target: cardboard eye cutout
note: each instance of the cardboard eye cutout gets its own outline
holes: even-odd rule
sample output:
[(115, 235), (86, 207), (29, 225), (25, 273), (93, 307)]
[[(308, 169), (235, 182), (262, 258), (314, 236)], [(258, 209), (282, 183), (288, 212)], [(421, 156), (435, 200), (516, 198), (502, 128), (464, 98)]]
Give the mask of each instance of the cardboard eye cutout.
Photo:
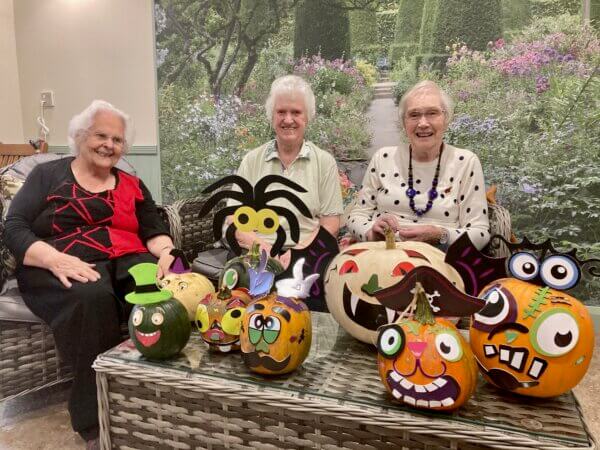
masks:
[(232, 175), (223, 178), (204, 189), (202, 193), (209, 193), (229, 184), (236, 184), (242, 192), (229, 189), (220, 190), (212, 195), (205, 203), (200, 212), (200, 216), (206, 215), (216, 204), (225, 199), (232, 199), (238, 201), (241, 205), (226, 206), (216, 213), (213, 220), (213, 232), (216, 240), (220, 240), (222, 236), (222, 227), (227, 216), (232, 215), (234, 220), (226, 229), (225, 237), (230, 247), (235, 254), (239, 255), (243, 252), (235, 237), (235, 231), (258, 231), (264, 234), (276, 234), (277, 237), (271, 249), (271, 257), (279, 254), (286, 240), (286, 233), (280, 223), (279, 216), (285, 217), (289, 225), (291, 239), (297, 243), (300, 236), (299, 222), (293, 212), (283, 207), (269, 204), (272, 200), (280, 198), (285, 199), (306, 217), (312, 218), (310, 211), (300, 198), (290, 190), (278, 189), (266, 191), (272, 184), (279, 183), (297, 192), (303, 193), (308, 192), (302, 186), (284, 177), (277, 175), (268, 175), (258, 180), (254, 187), (244, 178), (236, 175)]

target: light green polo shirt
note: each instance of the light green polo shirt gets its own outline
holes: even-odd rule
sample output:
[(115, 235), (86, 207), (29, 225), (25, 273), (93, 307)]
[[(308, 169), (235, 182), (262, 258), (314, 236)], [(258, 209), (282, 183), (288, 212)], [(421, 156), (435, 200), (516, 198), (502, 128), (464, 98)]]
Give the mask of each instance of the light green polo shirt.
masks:
[[(298, 219), (300, 230), (300, 242), (306, 239), (319, 225), (319, 217), (341, 215), (343, 211), (343, 206), (340, 183), (336, 161), (331, 154), (319, 148), (310, 141), (305, 141), (296, 159), (285, 170), (279, 157), (276, 146), (277, 141), (273, 140), (251, 151), (243, 158), (237, 173), (253, 185), (264, 176), (272, 174), (283, 176), (297, 183), (306, 189), (307, 193), (299, 193), (288, 187), (277, 183), (272, 184), (266, 188), (266, 191), (285, 189), (292, 192), (305, 203), (314, 218), (310, 219), (301, 214), (286, 198), (274, 198), (269, 204), (284, 207), (292, 212)], [(283, 248), (289, 248), (295, 245), (289, 234), (289, 225), (286, 219), (280, 216), (280, 222), (286, 231), (287, 238)], [(272, 245), (275, 241), (277, 235), (258, 235)], [(230, 200), (227, 205), (236, 205), (236, 201)], [(235, 185), (234, 189), (239, 190)]]

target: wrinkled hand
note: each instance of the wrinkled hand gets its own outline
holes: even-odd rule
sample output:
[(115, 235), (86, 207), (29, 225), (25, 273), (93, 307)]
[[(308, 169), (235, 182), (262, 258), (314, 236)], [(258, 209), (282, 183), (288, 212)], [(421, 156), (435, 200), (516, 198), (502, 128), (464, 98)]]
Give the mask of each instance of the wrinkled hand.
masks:
[(69, 279), (75, 280), (83, 283), (94, 282), (100, 279), (100, 273), (94, 270), (95, 264), (88, 263), (83, 261), (77, 257), (60, 252), (53, 252), (48, 261), (47, 262), (47, 268), (52, 272), (54, 276), (58, 278), (64, 286), (68, 288), (72, 287), (72, 284)]
[(157, 262), (157, 279), (161, 279), (166, 275), (170, 273), (170, 268), (175, 259), (175, 257), (170, 254), (171, 248), (166, 248), (162, 250)]
[(416, 225), (414, 226), (401, 228), (397, 231), (401, 239), (401, 240), (410, 241), (418, 241), (430, 243), (437, 244), (442, 234), (442, 228), (437, 226), (431, 225)]
[(390, 214), (384, 214), (375, 220), (375, 221), (371, 229), (367, 233), (367, 239), (372, 241), (377, 240), (385, 240), (385, 229), (390, 228), (396, 233), (400, 227), (396, 217)]

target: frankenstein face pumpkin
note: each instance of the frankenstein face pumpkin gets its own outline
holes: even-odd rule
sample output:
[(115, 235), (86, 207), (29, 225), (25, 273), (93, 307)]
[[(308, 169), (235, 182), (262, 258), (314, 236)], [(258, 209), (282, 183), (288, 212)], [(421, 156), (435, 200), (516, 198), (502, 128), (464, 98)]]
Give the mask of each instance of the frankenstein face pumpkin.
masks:
[[(560, 395), (575, 386), (585, 374), (591, 361), (594, 344), (593, 322), (586, 307), (573, 297), (556, 289), (536, 285), (514, 278), (504, 278), (490, 284), (484, 288), (480, 296), (486, 301), (486, 306), (472, 317), (470, 332), (470, 343), (484, 377), (494, 385), (513, 392), (538, 397), (548, 397)], [(568, 281), (568, 271), (555, 267), (547, 267), (547, 275)], [(534, 275), (535, 263), (533, 259), (521, 265), (524, 275)]]
[(166, 359), (176, 355), (185, 347), (190, 336), (191, 328), (186, 309), (178, 300), (172, 299), (155, 303), (135, 305), (129, 317), (128, 327), (130, 336), (136, 347), (141, 354), (151, 359)]
[(374, 344), (377, 338), (377, 327), (396, 321), (401, 310), (383, 306), (374, 294), (376, 290), (380, 290), (397, 284), (405, 275), (414, 269), (425, 266), (435, 269), (457, 289), (462, 291), (464, 284), (456, 270), (444, 262), (444, 253), (428, 244), (419, 242), (409, 242), (389, 243), (381, 242), (363, 242), (349, 246), (332, 261), (325, 276), (325, 292), (328, 309), (340, 325), (351, 335), (364, 342)]
[(167, 289), (171, 291), (174, 297), (182, 303), (187, 310), (188, 318), (190, 322), (194, 320), (197, 307), (200, 301), (209, 294), (213, 294), (215, 290), (209, 279), (198, 273), (187, 272), (185, 273), (170, 273), (160, 280), (159, 285), (162, 289)]
[(242, 320), (246, 307), (250, 302), (250, 298), (245, 290), (234, 290), (222, 289), (219, 293), (207, 295), (199, 304), (196, 313), (196, 325), (204, 342), (209, 345), (209, 349), (214, 351), (227, 352), (240, 349), (239, 338)]
[(379, 373), (383, 383), (395, 400), (413, 407), (436, 410), (449, 410), (457, 408), (465, 403), (475, 391), (477, 379), (477, 366), (469, 346), (451, 322), (443, 318), (434, 318), (427, 300), (424, 296), (420, 301), (425, 305), (418, 305), (415, 319), (403, 319), (396, 323), (385, 325), (379, 329), (377, 343)]
[(303, 301), (293, 298), (283, 297), (273, 293), (252, 303), (246, 310), (240, 336), (242, 356), (245, 363), (250, 370), (263, 374), (283, 374), (295, 370), (304, 360), (309, 352), (311, 343), (312, 329), (310, 312)]

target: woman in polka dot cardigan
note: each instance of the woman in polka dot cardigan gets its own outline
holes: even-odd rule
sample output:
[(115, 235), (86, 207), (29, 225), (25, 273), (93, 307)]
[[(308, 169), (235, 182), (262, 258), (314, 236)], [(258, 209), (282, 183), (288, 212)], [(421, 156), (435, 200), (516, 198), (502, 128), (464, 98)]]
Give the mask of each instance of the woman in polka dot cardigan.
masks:
[(404, 94), (399, 105), (399, 117), (409, 144), (402, 143), (396, 147), (384, 147), (376, 152), (369, 164), (356, 203), (349, 217), (347, 225), (357, 240), (384, 240), (384, 229), (390, 227), (395, 231), (398, 239), (428, 242), (444, 250), (463, 233), (468, 233), (473, 243), (480, 249), (488, 243), (490, 236), (483, 172), (478, 157), (471, 151), (454, 147), (443, 142), (444, 133), (452, 119), (453, 105), (448, 95), (433, 81), (421, 81)]

